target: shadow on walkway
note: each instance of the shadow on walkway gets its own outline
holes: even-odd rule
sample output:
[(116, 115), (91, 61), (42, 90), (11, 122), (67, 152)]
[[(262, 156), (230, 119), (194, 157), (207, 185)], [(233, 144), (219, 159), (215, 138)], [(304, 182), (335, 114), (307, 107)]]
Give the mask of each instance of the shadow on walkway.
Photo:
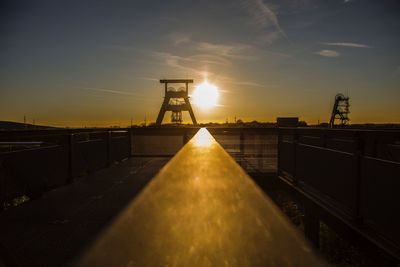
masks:
[(81, 178), (72, 184), (48, 192), (42, 198), (8, 210), (0, 212), (0, 267), (2, 261), (8, 266), (69, 266), (80, 255), (101, 232), (141, 191), (156, 173), (168, 162), (168, 158), (133, 158), (112, 167)]

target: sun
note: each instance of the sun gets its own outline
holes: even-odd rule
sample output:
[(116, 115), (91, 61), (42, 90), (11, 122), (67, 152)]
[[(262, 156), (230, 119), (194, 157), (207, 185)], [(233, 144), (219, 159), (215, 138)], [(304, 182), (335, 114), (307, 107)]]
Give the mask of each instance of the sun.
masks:
[(217, 105), (218, 100), (219, 96), (218, 87), (209, 83), (206, 79), (202, 84), (196, 86), (196, 88), (192, 95), (193, 103), (203, 109), (208, 109)]

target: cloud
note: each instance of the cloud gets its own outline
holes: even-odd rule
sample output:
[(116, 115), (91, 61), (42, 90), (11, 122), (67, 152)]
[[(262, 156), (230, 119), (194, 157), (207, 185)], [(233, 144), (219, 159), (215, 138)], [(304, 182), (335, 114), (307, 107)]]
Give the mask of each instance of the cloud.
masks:
[(242, 59), (249, 60), (254, 60), (258, 58), (250, 55), (246, 55), (246, 53), (251, 51), (250, 50), (254, 48), (250, 45), (240, 44), (221, 44), (206, 42), (199, 42), (194, 44), (194, 48), (199, 51), (209, 53), (228, 58)]
[(332, 50), (321, 50), (317, 52), (315, 52), (315, 54), (326, 57), (336, 57), (340, 56), (340, 53), (336, 51)]
[(247, 8), (248, 11), (254, 24), (261, 28), (267, 28), (271, 26), (273, 26), (280, 34), (286, 38), (287, 38), (287, 36), (283, 29), (281, 27), (277, 16), (271, 7), (268, 5), (262, 0), (246, 0), (244, 3)]
[(259, 87), (264, 88), (265, 86), (255, 82), (248, 81), (244, 81), (228, 80), (230, 81), (225, 81), (223, 82), (237, 85), (246, 86), (255, 87)]
[(150, 77), (138, 77), (137, 79), (149, 81), (157, 81), (158, 83), (159, 79)]
[[(254, 47), (251, 45), (239, 43), (228, 43), (230, 44), (215, 43), (204, 41), (196, 41), (191, 38), (188, 34), (178, 32), (174, 32), (167, 35), (167, 39), (171, 42), (173, 46), (181, 46), (185, 48), (190, 49), (193, 51), (198, 51), (204, 54), (203, 56), (208, 57), (221, 57), (216, 61), (219, 63), (224, 60), (221, 60), (222, 57), (240, 59), (253, 60), (258, 58), (249, 54)], [(214, 60), (211, 61), (215, 63)]]
[[(216, 56), (206, 55), (194, 55), (186, 57), (175, 55), (170, 53), (160, 52), (153, 52), (153, 56), (159, 60), (161, 64), (165, 65), (169, 68), (177, 70), (182, 73), (192, 76), (198, 76), (203, 77), (212, 76), (220, 78), (225, 80), (225, 76), (217, 75), (212, 72), (210, 72), (209, 67), (210, 64), (220, 65), (220, 67), (216, 67), (220, 70), (221, 66), (231, 65), (230, 61), (225, 60), (222, 58)], [(231, 78), (226, 78), (226, 80), (231, 80)]]
[(274, 43), (276, 41), (280, 38), (281, 38), (281, 33), (278, 31), (273, 31), (259, 36), (256, 38), (256, 42), (261, 45), (270, 44)]
[(152, 52), (151, 55), (162, 62), (160, 63), (169, 67), (177, 69), (181, 71), (184, 71), (185, 73), (189, 71), (195, 74), (200, 75), (204, 72), (192, 66), (194, 62), (195, 63), (199, 64), (189, 57), (184, 57), (164, 52)]
[(341, 46), (345, 47), (360, 48), (371, 48), (373, 47), (365, 44), (351, 43), (342, 42), (338, 42), (336, 43), (322, 43), (322, 44), (330, 46)]
[(183, 44), (192, 42), (191, 41), (191, 39), (189, 35), (184, 33), (176, 32), (174, 32), (167, 35), (167, 39), (168, 39), (172, 42), (174, 46), (177, 46)]
[(137, 98), (146, 99), (150, 99), (150, 98), (143, 95), (137, 94), (131, 92), (118, 90), (110, 89), (99, 88), (91, 87), (81, 87), (78, 86), (74, 87), (74, 88), (82, 90), (92, 91), (96, 92), (112, 94), (116, 95), (127, 96), (131, 96)]
[(110, 93), (115, 94), (124, 95), (128, 95), (135, 96), (135, 94), (131, 93), (131, 92), (115, 90), (99, 88), (85, 87), (74, 87), (80, 89), (93, 91), (100, 92)]
[(196, 54), (186, 58), (186, 60), (193, 62), (197, 62), (204, 65), (205, 64), (227, 66), (231, 66), (232, 64), (230, 61), (222, 57), (214, 55), (206, 54)]
[(182, 72), (188, 73), (188, 71), (190, 75), (196, 75), (202, 77), (213, 77), (210, 79), (224, 83), (252, 87), (264, 87), (264, 86), (255, 82), (238, 80), (234, 78), (214, 73), (197, 67), (202, 64), (199, 64), (199, 60), (214, 60), (219, 60), (218, 57), (213, 59), (210, 55), (196, 55), (188, 57), (183, 57), (168, 53), (160, 52), (154, 52), (153, 55), (160, 60), (164, 64), (171, 68), (174, 68)]

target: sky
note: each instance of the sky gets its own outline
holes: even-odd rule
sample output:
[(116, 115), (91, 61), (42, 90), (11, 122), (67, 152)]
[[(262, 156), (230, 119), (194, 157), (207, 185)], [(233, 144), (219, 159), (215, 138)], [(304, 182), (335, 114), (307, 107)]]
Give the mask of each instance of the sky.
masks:
[[(340, 92), (350, 97), (350, 123), (372, 123), (400, 122), (400, 2), (395, 0), (279, 0), (205, 0), (189, 1), (179, 0), (115, 1), (69, 0), (3, 1), (0, 5), (0, 120), (23, 121), (24, 114), (29, 122), (57, 126), (127, 126), (132, 121), (136, 124), (155, 121), (163, 100), (163, 85), (158, 82), (163, 78), (193, 78), (198, 85), (205, 79), (219, 88), (220, 95), (217, 107), (207, 110), (193, 106), (197, 120), (201, 122), (232, 122), (235, 117), (247, 121), (275, 121), (277, 116), (297, 116), (309, 123), (329, 121), (335, 95)], [(184, 114), (185, 121), (189, 121), (189, 114)]]

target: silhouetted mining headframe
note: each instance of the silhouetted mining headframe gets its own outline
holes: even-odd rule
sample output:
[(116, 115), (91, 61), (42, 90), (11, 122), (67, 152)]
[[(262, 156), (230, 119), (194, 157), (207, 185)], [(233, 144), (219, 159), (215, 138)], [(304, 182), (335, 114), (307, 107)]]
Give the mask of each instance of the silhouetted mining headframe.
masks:
[[(167, 111), (171, 111), (171, 123), (176, 124), (181, 124), (183, 120), (182, 117), (182, 111), (188, 111), (190, 115), (193, 125), (198, 125), (191, 105), (189, 99), (189, 83), (194, 83), (193, 79), (163, 79), (159, 82), (165, 85), (165, 96), (156, 121), (156, 126), (161, 126), (164, 116)], [(183, 84), (186, 86), (177, 88), (169, 87), (170, 84)]]

